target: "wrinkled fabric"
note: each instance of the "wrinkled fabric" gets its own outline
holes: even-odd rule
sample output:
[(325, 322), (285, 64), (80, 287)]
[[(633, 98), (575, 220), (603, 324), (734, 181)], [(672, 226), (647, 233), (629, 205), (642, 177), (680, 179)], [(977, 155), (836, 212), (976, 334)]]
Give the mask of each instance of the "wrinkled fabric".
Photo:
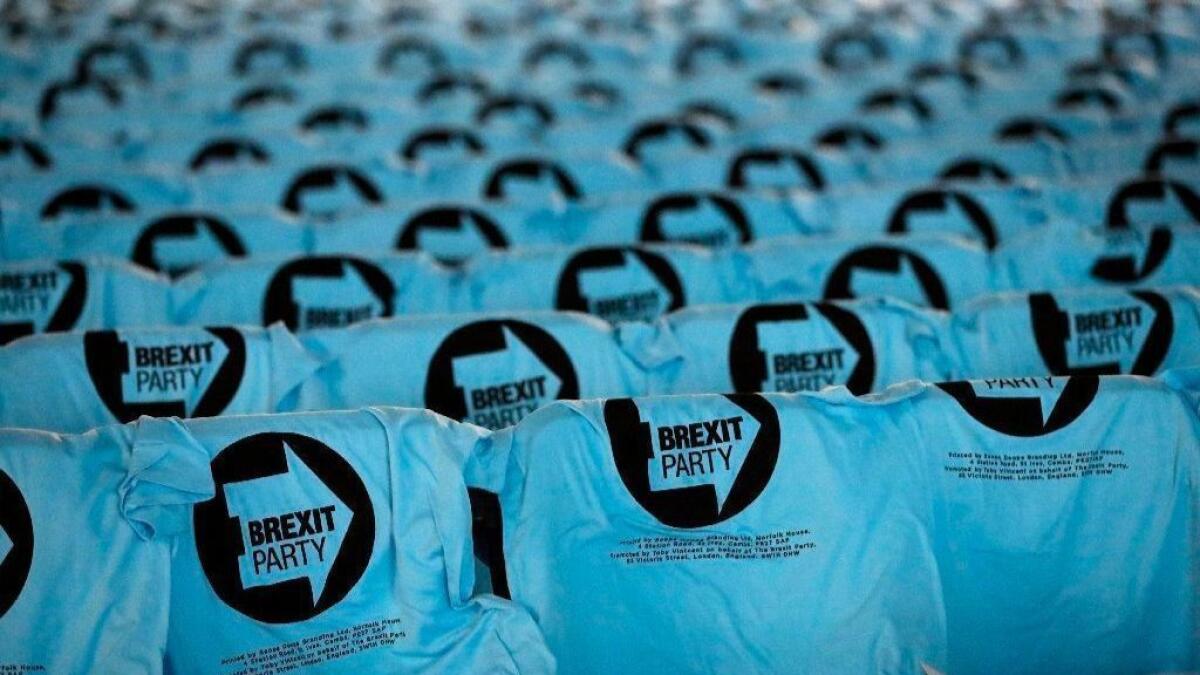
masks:
[(210, 480), (211, 498), (182, 513), (161, 515), (185, 528), (171, 564), (171, 617), (166, 656), (168, 670), (177, 674), (285, 666), (323, 673), (460, 672), (546, 673), (554, 665), (529, 614), (493, 596), (471, 597), (473, 578), (470, 510), (461, 470), (467, 454), (480, 439), (480, 431), (424, 412), (370, 408), (356, 412), (185, 421), (144, 419), (138, 426), (134, 451), (169, 458), (186, 453), (203, 457), (185, 473), (164, 473), (163, 481)]
[(935, 537), (945, 602), (950, 650), (948, 672), (972, 673), (1081, 671), (1104, 673), (1193, 671), (1200, 661), (1196, 640), (1200, 557), (1195, 544), (1200, 428), (1194, 411), (1175, 390), (1147, 379), (1077, 375), (1067, 378), (1035, 377), (960, 381), (930, 387), (912, 406), (920, 431), (909, 454), (927, 463), (938, 522)]
[(942, 341), (942, 327), (948, 317), (943, 313), (913, 308), (893, 301), (874, 299), (809, 303), (773, 303), (744, 306), (717, 306), (686, 308), (664, 316), (654, 327), (630, 323), (619, 328), (622, 342), (638, 362), (651, 368), (651, 394), (695, 394), (709, 392), (779, 392), (816, 391), (826, 387), (844, 385), (854, 394), (864, 394), (901, 381), (913, 379), (940, 380), (953, 369)]
[(937, 568), (929, 541), (930, 506), (920, 465), (902, 440), (916, 429), (905, 402), (883, 405), (860, 402), (844, 392), (826, 398), (744, 395), (626, 399), (554, 404), (532, 414), (516, 427), (496, 433), (480, 451), (469, 478), (500, 493), (507, 583), (512, 597), (535, 613), (563, 672), (917, 672), (943, 666), (946, 647)]
[[(150, 457), (131, 448), (132, 427), (110, 427), (78, 436), (63, 436), (42, 432), (7, 430), (0, 432), (0, 634), (0, 669), (65, 673), (108, 672), (151, 674), (162, 673), (169, 607), (169, 569), (174, 531), (167, 522), (148, 527), (145, 509), (124, 509), (131, 489), (182, 508), (211, 496), (211, 481), (189, 478), (187, 469), (195, 463), (185, 450), (170, 458)], [(177, 480), (159, 481), (162, 472), (174, 473)]]
[(279, 324), (267, 329), (224, 327), (197, 327), (124, 329), (26, 337), (0, 348), (0, 426), (77, 433), (113, 423), (131, 422), (143, 415), (159, 417), (207, 417), (220, 415), (276, 412), (295, 388), (314, 374), (320, 364)]
[(363, 323), (347, 329), (313, 331), (300, 338), (320, 366), (289, 401), (294, 410), (350, 409), (370, 405), (395, 405), (427, 408), (449, 417), (491, 429), (511, 426), (539, 407), (557, 399), (573, 399), (640, 394), (648, 390), (651, 374), (639, 366), (621, 349), (612, 327), (593, 317), (565, 312), (401, 318)]
[(954, 351), (957, 376), (974, 378), (1022, 375), (1125, 374), (1152, 376), (1169, 369), (1200, 365), (1200, 295), (1193, 286), (1131, 289), (1103, 288), (1032, 293), (1013, 293), (988, 296), (959, 309), (953, 315), (948, 348)]

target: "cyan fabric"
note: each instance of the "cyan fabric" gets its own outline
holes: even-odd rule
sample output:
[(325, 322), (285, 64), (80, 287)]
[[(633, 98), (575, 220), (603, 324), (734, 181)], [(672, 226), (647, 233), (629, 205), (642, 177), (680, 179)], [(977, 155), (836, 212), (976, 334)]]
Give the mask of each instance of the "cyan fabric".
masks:
[(934, 482), (926, 487), (937, 512), (936, 542), (944, 592), (950, 653), (947, 672), (980, 673), (1090, 672), (1094, 673), (1189, 672), (1200, 666), (1200, 649), (1197, 642), (1200, 559), (1196, 544), (1200, 445), (1200, 425), (1194, 408), (1175, 389), (1146, 378), (1076, 375), (1068, 378), (1042, 377), (984, 379), (931, 386), (912, 406), (921, 433), (909, 442), (910, 456), (923, 459)]
[(813, 391), (844, 384), (853, 394), (865, 394), (907, 379), (939, 381), (953, 371), (941, 343), (942, 326), (948, 319), (945, 313), (914, 308), (899, 302), (878, 298), (851, 301), (773, 303), (743, 306), (714, 306), (685, 308), (662, 317), (655, 325), (629, 324), (620, 327), (621, 341), (638, 362), (649, 368), (651, 390), (655, 394), (695, 394), (711, 392), (780, 392)]
[(876, 295), (889, 296), (919, 306), (944, 310), (953, 309), (966, 300), (988, 292), (995, 284), (992, 259), (982, 244), (961, 237), (931, 232), (883, 237), (819, 236), (777, 240), (749, 246), (734, 254), (744, 277), (750, 278), (757, 287), (748, 297), (769, 300), (802, 298), (847, 299)]
[(179, 324), (250, 324), (267, 325), (279, 321), (294, 331), (346, 326), (363, 320), (409, 313), (435, 313), (448, 311), (452, 306), (452, 274), (424, 256), (398, 253), (367, 258), (355, 256), (314, 256), (291, 258), (261, 258), (225, 261), (203, 267), (178, 279), (172, 287), (174, 320)]
[(395, 318), (362, 323), (346, 329), (312, 331), (302, 336), (302, 342), (321, 366), (287, 403), (295, 410), (352, 409), (370, 405), (396, 405), (430, 409), (454, 419), (496, 430), (517, 423), (530, 412), (553, 400), (633, 395), (647, 392), (652, 375), (630, 358), (616, 340), (614, 328), (596, 317), (570, 312), (531, 312), (515, 314), (465, 315)]
[(42, 260), (0, 263), (0, 345), (21, 337), (41, 333), (168, 324), (171, 320), (169, 309), (170, 286), (165, 278), (117, 261), (96, 259), (81, 262)]
[(872, 672), (918, 673), (944, 666), (946, 647), (938, 574), (929, 537), (930, 503), (920, 458), (908, 450), (906, 439), (917, 429), (906, 402), (885, 405), (858, 400), (843, 389), (825, 398), (747, 395), (674, 397), (555, 403), (531, 414), (519, 426), (497, 432), (480, 449), (467, 479), (500, 493), (507, 581), (513, 598), (533, 611), (562, 670), (571, 673)]
[(1155, 375), (1165, 370), (1200, 365), (1200, 294), (1195, 287), (1176, 287), (1127, 289), (1105, 288), (997, 294), (981, 298), (959, 309), (953, 314), (948, 348), (953, 352), (957, 379), (1029, 375), (1116, 374)]
[(73, 434), (109, 424), (131, 422), (143, 415), (159, 417), (205, 417), (230, 414), (279, 412), (282, 402), (321, 366), (283, 326), (277, 323), (269, 328), (197, 327), (124, 329), (31, 336), (0, 347), (0, 427), (32, 428)]
[(96, 222), (36, 223), (29, 227), (11, 226), (4, 231), (4, 256), (10, 259), (74, 259), (96, 257), (124, 259), (147, 269), (176, 277), (205, 264), (238, 257), (299, 255), (308, 252), (310, 238), (307, 228), (264, 213), (223, 213), (216, 211), (184, 208), (180, 209), (146, 209), (136, 214), (106, 218)]
[(1038, 290), (1093, 286), (1108, 286), (1134, 288), (1183, 284), (1200, 285), (1200, 268), (1194, 262), (1200, 258), (1200, 229), (1193, 225), (1121, 228), (1106, 230), (1066, 228), (1050, 228), (1013, 239), (998, 249), (994, 261), (997, 272), (996, 289), (1008, 288)]
[(168, 458), (131, 448), (132, 428), (115, 426), (77, 436), (14, 430), (0, 431), (0, 669), (15, 672), (156, 674), (163, 672), (163, 655), (167, 638), (173, 522), (149, 523), (159, 504), (173, 504), (177, 510), (211, 495), (211, 481), (191, 480), (187, 469), (197, 464), (186, 448)]
[(460, 672), (551, 673), (554, 665), (529, 614), (494, 596), (470, 597), (474, 581), (470, 511), (462, 467), (483, 431), (426, 412), (395, 409), (369, 409), (352, 412), (191, 420), (142, 419), (137, 429), (134, 453), (160, 457), (201, 456), (183, 472), (163, 475), (169, 481), (204, 480), (211, 499), (155, 517), (184, 528), (171, 564), (171, 618), (166, 654), (168, 670), (174, 673), (210, 673), (218, 670), (291, 669), (322, 673)]
[(464, 266), (464, 292), (459, 296), (460, 308), (477, 311), (558, 309), (584, 311), (611, 322), (654, 319), (666, 312), (688, 305), (733, 302), (745, 299), (752, 291), (747, 280), (736, 267), (734, 253), (676, 244), (638, 247), (598, 247), (575, 249), (528, 249), (481, 254)]

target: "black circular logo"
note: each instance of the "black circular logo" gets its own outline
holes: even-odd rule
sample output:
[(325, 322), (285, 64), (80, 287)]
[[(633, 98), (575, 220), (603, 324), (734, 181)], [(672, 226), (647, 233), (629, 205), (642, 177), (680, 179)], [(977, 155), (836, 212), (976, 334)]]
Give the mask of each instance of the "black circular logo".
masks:
[[(1099, 356), (1117, 357), (1123, 354), (1134, 357), (1127, 374), (1150, 376), (1155, 374), (1167, 356), (1174, 333), (1173, 313), (1169, 301), (1160, 294), (1148, 291), (1132, 291), (1128, 294), (1152, 312), (1152, 316), (1144, 316), (1140, 306), (1075, 315), (1061, 308), (1051, 293), (1033, 293), (1029, 298), (1031, 322), (1038, 351), (1049, 372), (1054, 375), (1101, 374), (1119, 374), (1123, 373), (1121, 361)], [(1098, 362), (1087, 366), (1072, 366), (1069, 354), (1088, 354)], [(1133, 339), (1148, 323), (1140, 346), (1135, 351)], [(1076, 347), (1069, 349), (1074, 340)]]
[(0, 346), (19, 338), (41, 332), (60, 332), (72, 330), (82, 314), (88, 293), (88, 274), (82, 263), (63, 262), (50, 269), (13, 270), (6, 274), (10, 288), (0, 292), (0, 297), (25, 316), (15, 321), (0, 321)]
[(444, 339), (430, 360), (425, 387), (425, 404), (429, 409), (457, 420), (470, 422), (493, 429), (511, 426), (538, 407), (552, 400), (578, 398), (580, 393), (577, 374), (568, 354), (552, 335), (538, 326), (517, 320), (483, 320), (464, 325), (451, 333)]
[(577, 181), (559, 164), (548, 160), (537, 158), (505, 160), (495, 166), (484, 182), (483, 197), (488, 200), (511, 200), (512, 196), (509, 190), (517, 183), (535, 184), (545, 188), (547, 181), (552, 185), (551, 191), (542, 190), (543, 196), (540, 201), (552, 201), (556, 199), (568, 202), (578, 201), (583, 198), (583, 193)]
[[(498, 224), (481, 210), (467, 207), (441, 206), (424, 210), (412, 216), (403, 227), (396, 241), (396, 249), (401, 250), (426, 250), (421, 240), (424, 233), (451, 234), (471, 248), (467, 254), (490, 248), (499, 249), (508, 248), (508, 240)], [(437, 251), (429, 251), (443, 264), (455, 264), (461, 262), (464, 256), (441, 254)]]
[(686, 303), (686, 297), (680, 277), (666, 257), (653, 251), (631, 247), (597, 247), (583, 250), (570, 257), (559, 276), (555, 304), (556, 309), (587, 312), (614, 323), (621, 321), (651, 320), (663, 314), (683, 307)]
[(376, 534), (374, 509), (366, 487), (352, 466), (336, 451), (314, 438), (294, 433), (264, 433), (246, 437), (224, 448), (210, 463), (216, 490), (214, 498), (196, 505), (193, 512), (196, 546), (201, 566), (214, 592), (231, 608), (253, 619), (272, 624), (301, 622), (315, 617), (343, 600), (363, 576), (371, 558)]
[[(337, 164), (314, 166), (298, 174), (289, 185), (280, 201), (280, 208), (289, 214), (298, 216), (331, 217), (340, 211), (353, 208), (378, 206), (384, 202), (383, 194), (376, 184), (362, 171), (352, 166)], [(353, 195), (349, 197), (336, 192), (343, 184)], [(309, 200), (319, 200), (323, 202), (334, 202), (315, 205)], [(322, 193), (333, 196), (326, 199), (319, 197)]]
[[(815, 192), (823, 191), (826, 184), (825, 178), (820, 168), (810, 155), (802, 151), (779, 147), (749, 148), (731, 159), (725, 184), (732, 189), (763, 188), (783, 190), (799, 188)], [(753, 180), (752, 170), (759, 167), (793, 169), (794, 179), (768, 181), (764, 184)]]
[[(140, 266), (174, 276), (179, 276), (212, 259), (213, 253), (220, 257), (240, 257), (246, 255), (246, 249), (239, 237), (228, 224), (213, 216), (201, 213), (189, 214), (184, 213), (165, 216), (151, 223), (139, 234), (132, 251), (131, 260)], [(194, 259), (181, 261), (161, 259), (159, 245), (165, 241), (185, 242), (196, 249), (198, 255)]]
[(15, 483), (7, 473), (0, 469), (0, 617), (4, 616), (16, 602), (28, 579), (33, 559), (34, 535), (32, 521), (26, 501)]
[(263, 324), (267, 325), (280, 320), (291, 330), (343, 327), (367, 319), (392, 316), (394, 312), (395, 285), (383, 270), (368, 261), (353, 257), (333, 256), (318, 256), (297, 259), (283, 265), (276, 272), (268, 286), (263, 304)]
[(182, 332), (131, 334), (124, 339), (114, 330), (89, 332), (84, 335), (84, 352), (88, 373), (97, 394), (116, 419), (123, 423), (133, 421), (143, 415), (158, 417), (207, 417), (220, 415), (238, 392), (245, 373), (247, 357), (245, 339), (237, 329), (226, 327), (215, 327), (199, 330), (188, 337)]
[(43, 205), (40, 214), (42, 220), (53, 220), (63, 216), (79, 215), (85, 216), (103, 213), (106, 209), (119, 214), (133, 213), (136, 209), (134, 202), (121, 192), (108, 186), (87, 184), (65, 189), (57, 194)]
[[(809, 305), (800, 303), (756, 305), (747, 309), (737, 319), (729, 344), (729, 371), (736, 392), (817, 390), (827, 385), (844, 384), (855, 395), (867, 393), (873, 388), (876, 366), (873, 345), (864, 324), (853, 312), (829, 303), (814, 303), (810, 307), (820, 318), (811, 315)], [(854, 353), (850, 354), (835, 340), (830, 340), (820, 347), (814, 347), (807, 333), (819, 339), (824, 327), (815, 325), (822, 318)], [(769, 328), (780, 325), (791, 333), (783, 344), (772, 343)], [(855, 359), (853, 368), (845, 369), (851, 359)], [(796, 327), (796, 323), (804, 323), (809, 328)]]
[(1141, 255), (1132, 252), (1123, 254), (1106, 255), (1097, 259), (1090, 271), (1092, 277), (1099, 280), (1114, 283), (1130, 283), (1142, 281), (1153, 275), (1165, 261), (1171, 249), (1173, 241), (1173, 233), (1169, 227), (1159, 227), (1153, 229)]
[[(652, 201), (645, 210), (640, 226), (640, 240), (646, 242), (684, 242), (707, 246), (719, 246), (749, 243), (753, 238), (752, 229), (745, 213), (736, 201), (720, 194), (682, 193), (665, 195)], [(670, 220), (681, 221), (671, 225)]]
[(949, 214), (952, 205), (956, 206), (965, 216), (974, 233), (981, 239), (988, 250), (994, 249), (998, 243), (998, 235), (995, 227), (984, 208), (975, 199), (965, 192), (957, 190), (941, 189), (917, 191), (905, 196), (892, 212), (886, 232), (895, 234), (910, 232), (909, 218), (916, 213), (930, 213)]
[(1200, 224), (1200, 196), (1183, 182), (1159, 178), (1143, 178), (1124, 183), (1114, 194), (1107, 205), (1106, 223), (1109, 228), (1127, 228), (1136, 223), (1135, 219), (1130, 213), (1130, 202), (1166, 203), (1173, 195), (1177, 204), (1182, 207), (1180, 211), (1174, 211), (1177, 215), (1166, 222), (1161, 220), (1145, 224), (1154, 225), (1169, 225), (1185, 221)]
[(634, 399), (611, 399), (604, 403), (604, 417), (616, 466), (622, 481), (632, 497), (656, 520), (671, 527), (692, 528), (710, 526), (733, 517), (753, 503), (766, 487), (776, 467), (780, 445), (780, 429), (777, 411), (765, 398), (752, 394), (733, 394), (720, 397), (727, 405), (715, 407), (712, 419), (697, 419), (678, 424), (661, 424), (643, 417)]
[[(945, 285), (933, 267), (922, 257), (910, 251), (891, 246), (877, 245), (856, 249), (848, 253), (834, 266), (827, 279), (824, 292), (825, 299), (847, 299), (857, 297), (861, 294), (855, 284), (856, 275), (890, 276), (887, 289), (871, 289), (874, 294), (890, 295), (938, 309), (949, 309), (949, 297)], [(904, 288), (915, 284), (916, 288)]]
[[(999, 391), (1008, 390), (1006, 395), (986, 396), (976, 392), (977, 383), (966, 381), (940, 383), (936, 385), (952, 397), (972, 418), (991, 429), (1009, 436), (1024, 437), (1044, 436), (1064, 428), (1080, 417), (1097, 395), (1100, 381), (1098, 375), (1076, 375), (1065, 379), (1045, 377), (1018, 378), (995, 381)], [(1058, 394), (1047, 414), (1041, 395), (1036, 395), (1043, 392), (1049, 395)], [(1027, 389), (1032, 396), (1013, 396), (1012, 389)], [(993, 381), (983, 380), (984, 386)]]

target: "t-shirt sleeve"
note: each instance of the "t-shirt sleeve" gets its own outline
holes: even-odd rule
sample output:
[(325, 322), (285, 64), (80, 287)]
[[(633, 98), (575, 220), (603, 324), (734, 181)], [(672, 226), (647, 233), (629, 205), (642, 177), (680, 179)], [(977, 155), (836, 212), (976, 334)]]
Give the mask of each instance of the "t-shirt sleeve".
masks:
[(193, 505), (214, 497), (214, 485), (209, 464), (209, 454), (176, 418), (162, 419), (143, 416), (135, 425), (128, 460), (128, 472), (120, 487), (120, 504), (123, 517), (144, 540), (172, 536), (184, 530)]

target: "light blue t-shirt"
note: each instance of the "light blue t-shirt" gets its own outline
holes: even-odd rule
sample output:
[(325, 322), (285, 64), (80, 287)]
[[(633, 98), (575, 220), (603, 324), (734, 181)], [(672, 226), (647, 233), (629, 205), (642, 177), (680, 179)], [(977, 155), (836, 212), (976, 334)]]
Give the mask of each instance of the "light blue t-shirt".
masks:
[(175, 277), (207, 263), (238, 257), (300, 255), (307, 251), (308, 235), (305, 227), (267, 213), (223, 212), (215, 209), (188, 207), (171, 209), (145, 210), (137, 214), (111, 218), (98, 222), (35, 225), (42, 238), (19, 231), (7, 233), (10, 243), (6, 254), (17, 259), (33, 257), (74, 259), (101, 256), (127, 260), (139, 266)]
[(0, 347), (0, 427), (22, 427), (76, 434), (102, 425), (135, 421), (140, 416), (206, 417), (220, 415), (276, 412), (285, 398), (321, 366), (280, 323), (267, 328), (189, 327), (126, 329), (30, 336)]
[(1200, 228), (1193, 225), (1173, 226), (1135, 227), (1103, 231), (1085, 228), (1050, 228), (1010, 240), (996, 251), (997, 288), (1040, 290), (1086, 286), (1142, 287), (1178, 284), (1200, 284), (1200, 267), (1195, 264), (1200, 255)]
[(532, 312), (509, 315), (465, 315), (394, 318), (367, 322), (345, 329), (313, 331), (300, 338), (321, 366), (288, 403), (295, 410), (343, 409), (374, 405), (396, 405), (431, 409), (451, 418), (493, 429), (511, 426), (538, 407), (557, 399), (574, 399), (642, 394), (648, 390), (650, 376), (622, 350), (612, 327), (598, 318), (573, 312)]
[(949, 330), (957, 377), (977, 378), (1027, 375), (1116, 374), (1155, 375), (1167, 369), (1200, 365), (1200, 295), (1195, 287), (1139, 288), (1135, 289), (1099, 288), (1030, 293), (1006, 293), (981, 298), (955, 311)]
[(354, 256), (314, 256), (285, 259), (260, 258), (216, 263), (202, 267), (176, 281), (172, 289), (174, 322), (183, 325), (210, 324), (248, 324), (267, 325), (279, 321), (294, 331), (347, 326), (365, 320), (407, 313), (432, 313), (448, 311), (453, 293), (453, 276), (424, 256), (396, 254), (369, 258)]
[(83, 262), (31, 261), (0, 263), (0, 345), (27, 335), (43, 333), (153, 325), (170, 324), (169, 305), (170, 286), (164, 278), (113, 260), (94, 260)]
[(13, 430), (0, 431), (0, 672), (161, 674), (167, 636), (172, 528), (168, 521), (149, 526), (147, 520), (163, 503), (182, 508), (211, 494), (210, 482), (191, 479), (186, 468), (193, 460), (185, 450), (168, 458), (148, 455), (130, 447), (132, 428), (115, 426), (77, 436)]
[(464, 291), (459, 297), (458, 311), (499, 311), (554, 309), (584, 311), (613, 323), (624, 321), (653, 320), (662, 314), (688, 305), (743, 301), (752, 289), (747, 279), (734, 264), (733, 253), (675, 244), (656, 246), (599, 247), (576, 249), (526, 249), (519, 251), (490, 252), (476, 257), (463, 268)]
[(745, 248), (739, 255), (745, 270), (757, 287), (755, 294), (761, 300), (789, 299), (796, 297), (843, 299), (873, 296), (888, 296), (919, 306), (945, 310), (993, 289), (995, 285), (991, 256), (981, 244), (960, 237), (930, 232), (869, 238), (836, 236), (811, 236), (765, 242)]
[(939, 517), (935, 537), (944, 592), (950, 650), (948, 673), (1189, 672), (1200, 668), (1200, 649), (1196, 640), (1200, 602), (1200, 553), (1196, 545), (1200, 443), (1200, 421), (1180, 393), (1148, 378), (1077, 375), (1067, 378), (1036, 377), (988, 379), (941, 384), (914, 400), (913, 410), (921, 433), (908, 442), (910, 455), (927, 463), (933, 482), (929, 495)]
[(549, 673), (554, 665), (535, 624), (523, 610), (494, 596), (470, 597), (474, 582), (470, 511), (462, 467), (483, 431), (425, 412), (396, 409), (367, 409), (354, 412), (216, 418), (190, 421), (143, 419), (138, 426), (134, 452), (168, 458), (184, 453), (203, 457), (175, 480), (206, 479), (212, 498), (170, 515), (185, 528), (172, 560), (171, 619), (166, 655), (169, 670), (174, 673), (253, 672), (291, 668), (320, 673), (471, 672)]
[(883, 298), (822, 302), (783, 302), (744, 306), (713, 306), (685, 308), (664, 316), (656, 325), (626, 324), (620, 327), (621, 342), (650, 373), (651, 394), (685, 394), (713, 392), (779, 392), (816, 391), (829, 386), (844, 385), (854, 394), (864, 394), (908, 379), (941, 380), (951, 371), (939, 336), (948, 317), (944, 312), (916, 308)]
[(531, 414), (518, 426), (495, 433), (478, 454), (467, 479), (500, 493), (507, 581), (513, 598), (533, 611), (564, 673), (873, 672), (921, 673), (924, 667), (942, 668), (946, 649), (939, 581), (928, 534), (930, 505), (920, 463), (905, 448), (916, 428), (905, 404), (881, 405), (859, 401), (842, 389), (826, 398), (803, 396), (717, 395), (557, 403)]

